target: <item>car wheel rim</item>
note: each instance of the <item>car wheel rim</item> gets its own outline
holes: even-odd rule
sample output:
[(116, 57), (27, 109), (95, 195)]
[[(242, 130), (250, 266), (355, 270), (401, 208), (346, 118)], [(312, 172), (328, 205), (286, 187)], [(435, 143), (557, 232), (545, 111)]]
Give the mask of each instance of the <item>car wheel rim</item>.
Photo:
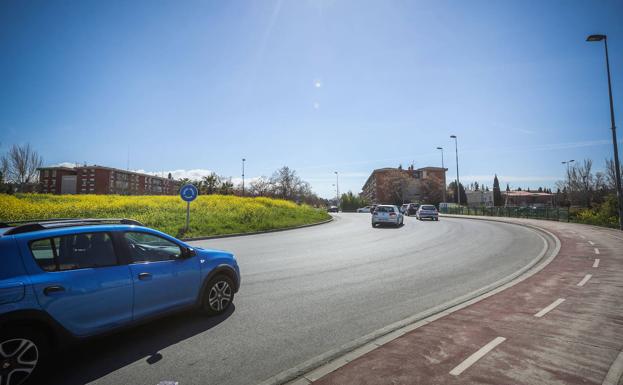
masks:
[(230, 285), (225, 281), (218, 281), (211, 287), (208, 298), (208, 302), (211, 309), (215, 311), (221, 311), (225, 309), (231, 300), (232, 294), (232, 290)]
[(0, 342), (0, 385), (17, 385), (23, 383), (35, 369), (38, 362), (39, 354), (36, 344), (30, 340), (26, 339), (13, 339)]

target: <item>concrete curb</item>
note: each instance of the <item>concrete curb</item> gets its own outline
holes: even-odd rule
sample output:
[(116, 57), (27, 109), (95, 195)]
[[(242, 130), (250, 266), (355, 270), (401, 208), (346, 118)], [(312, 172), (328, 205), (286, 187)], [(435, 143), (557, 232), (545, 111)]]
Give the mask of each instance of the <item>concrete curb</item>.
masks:
[[(545, 243), (544, 248), (531, 262), (517, 271), (497, 281), (477, 290), (377, 330), (348, 343), (317, 356), (294, 367), (286, 370), (260, 383), (259, 385), (280, 385), (284, 384), (297, 385), (306, 385), (334, 371), (361, 356), (403, 335), (418, 328), (498, 293), (521, 282), (539, 272), (551, 262), (559, 253), (561, 246), (559, 238), (549, 231), (532, 225), (499, 220), (492, 220), (530, 228), (536, 231)], [(545, 237), (541, 234), (547, 235), (554, 244), (552, 248)], [(546, 257), (547, 251), (551, 251), (550, 255)]]
[(332, 222), (335, 219), (332, 216), (330, 219), (323, 221), (315, 223), (297, 226), (284, 228), (266, 230), (255, 232), (226, 234), (201, 237), (185, 238), (180, 238), (183, 242), (204, 240), (225, 238), (255, 235), (292, 230), (293, 230), (316, 226)]
[(603, 385), (619, 385), (623, 383), (623, 351), (621, 351), (611, 366), (602, 384)]

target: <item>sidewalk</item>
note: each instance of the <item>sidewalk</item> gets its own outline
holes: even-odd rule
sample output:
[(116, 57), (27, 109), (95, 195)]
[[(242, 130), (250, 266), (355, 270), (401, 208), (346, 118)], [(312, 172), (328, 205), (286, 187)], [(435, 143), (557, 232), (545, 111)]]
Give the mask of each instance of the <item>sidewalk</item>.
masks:
[(309, 374), (294, 383), (307, 385), (312, 379), (316, 385), (381, 384), (489, 384), (504, 385), (527, 384), (597, 384), (620, 385), (623, 342), (623, 232), (574, 224), (544, 221), (515, 219), (510, 221), (535, 225), (550, 231), (561, 240), (561, 248), (557, 257), (541, 271), (516, 285), (488, 298), (431, 322), (390, 341), (324, 376), (319, 378)]

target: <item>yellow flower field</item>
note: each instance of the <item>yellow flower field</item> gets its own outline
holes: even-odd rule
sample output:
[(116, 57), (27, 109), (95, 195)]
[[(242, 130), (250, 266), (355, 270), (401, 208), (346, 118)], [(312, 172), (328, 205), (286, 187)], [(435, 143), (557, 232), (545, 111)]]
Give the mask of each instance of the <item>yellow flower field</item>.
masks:
[[(174, 236), (181, 236), (185, 223), (186, 203), (177, 196), (141, 196), (21, 194), (12, 195), (0, 194), (0, 222), (24, 220), (56, 218), (130, 218)], [(182, 236), (189, 237), (250, 232), (288, 227), (318, 222), (330, 218), (326, 212), (306, 205), (298, 205), (289, 201), (259, 197), (258, 198), (216, 195), (200, 196), (191, 203), (190, 231)]]

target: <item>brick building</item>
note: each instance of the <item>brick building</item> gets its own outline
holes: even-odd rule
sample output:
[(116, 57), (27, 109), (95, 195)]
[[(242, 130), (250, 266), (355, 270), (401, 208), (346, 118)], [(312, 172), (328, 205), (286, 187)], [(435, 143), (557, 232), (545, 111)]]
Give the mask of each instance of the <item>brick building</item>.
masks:
[(363, 186), (361, 195), (367, 199), (370, 203), (379, 203), (422, 202), (422, 203), (429, 202), (441, 201), (446, 184), (446, 168), (436, 167), (426, 167), (415, 169), (412, 165), (408, 169), (396, 168), (384, 168), (374, 170)]
[(61, 194), (109, 194), (132, 195), (172, 195), (178, 193), (179, 182), (175, 180), (141, 173), (96, 165), (71, 168), (67, 167), (45, 167), (39, 168), (40, 191), (44, 193)]

